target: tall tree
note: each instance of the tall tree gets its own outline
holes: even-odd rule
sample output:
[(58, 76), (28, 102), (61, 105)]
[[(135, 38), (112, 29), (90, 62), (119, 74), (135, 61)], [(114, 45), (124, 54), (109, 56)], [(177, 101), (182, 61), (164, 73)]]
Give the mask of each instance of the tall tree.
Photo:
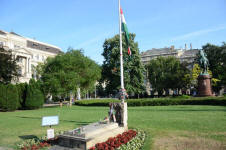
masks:
[(11, 82), (13, 78), (14, 79), (17, 80), (17, 78), (19, 75), (17, 71), (18, 67), (16, 63), (16, 59), (14, 59), (12, 55), (12, 51), (10, 50), (5, 50), (4, 48), (0, 47), (0, 83), (2, 83), (6, 84)]
[[(135, 36), (135, 34), (130, 34), (130, 39), (129, 43), (130, 43), (131, 56), (128, 55), (128, 48), (126, 43), (125, 36), (123, 36), (122, 41), (123, 50), (124, 78), (124, 82), (125, 88), (129, 94), (139, 94), (143, 92), (144, 92), (144, 76), (143, 74), (145, 70), (143, 65), (142, 65), (139, 53), (138, 43), (134, 42)], [(116, 94), (117, 90), (121, 89), (120, 88), (120, 60), (119, 39), (119, 35), (116, 35), (112, 38), (106, 39), (103, 45), (104, 50), (102, 54), (104, 57), (104, 61), (102, 67), (102, 81), (105, 81), (106, 85), (106, 92), (109, 94)]]
[(83, 55), (81, 51), (77, 50), (69, 49), (68, 53), (63, 53), (56, 56), (57, 57), (47, 59), (46, 63), (41, 68), (44, 70), (39, 72), (43, 75), (41, 75), (41, 79), (43, 82), (45, 89), (45, 93), (50, 93), (54, 95), (60, 95), (65, 97), (67, 95), (71, 92), (75, 92), (76, 91), (78, 87), (82, 89), (89, 89), (94, 86), (95, 82), (100, 78), (101, 72), (99, 65), (89, 58)]
[(160, 96), (162, 95), (165, 90), (166, 92), (170, 89), (177, 89), (188, 88), (191, 80), (190, 72), (189, 69), (186, 68), (186, 64), (180, 62), (177, 58), (173, 57), (159, 57), (156, 59), (152, 59), (147, 66), (148, 72), (148, 78), (155, 92), (156, 90)]

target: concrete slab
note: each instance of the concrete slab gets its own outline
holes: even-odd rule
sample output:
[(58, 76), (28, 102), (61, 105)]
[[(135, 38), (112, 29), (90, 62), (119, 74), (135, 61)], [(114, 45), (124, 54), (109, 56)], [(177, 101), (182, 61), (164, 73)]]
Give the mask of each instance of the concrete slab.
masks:
[(122, 133), (128, 129), (124, 127), (119, 127), (117, 123), (109, 123), (107, 124), (96, 122), (80, 128), (66, 132), (62, 135), (59, 136), (59, 145), (62, 146), (75, 149), (76, 150), (84, 150), (88, 149), (93, 146), (97, 143), (103, 142), (107, 140), (108, 138), (113, 137), (117, 135)]

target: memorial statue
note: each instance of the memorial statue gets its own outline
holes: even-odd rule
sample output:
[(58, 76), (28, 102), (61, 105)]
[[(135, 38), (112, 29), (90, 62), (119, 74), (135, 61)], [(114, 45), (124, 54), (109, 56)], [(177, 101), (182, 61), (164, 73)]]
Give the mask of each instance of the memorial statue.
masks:
[(200, 55), (199, 59), (199, 63), (201, 70), (201, 74), (208, 74), (208, 69), (209, 61), (208, 61), (206, 53), (202, 50), (199, 51)]
[(116, 112), (114, 108), (114, 104), (113, 103), (109, 103), (110, 110), (109, 113), (109, 121), (112, 122), (116, 122), (116, 120), (115, 116)]

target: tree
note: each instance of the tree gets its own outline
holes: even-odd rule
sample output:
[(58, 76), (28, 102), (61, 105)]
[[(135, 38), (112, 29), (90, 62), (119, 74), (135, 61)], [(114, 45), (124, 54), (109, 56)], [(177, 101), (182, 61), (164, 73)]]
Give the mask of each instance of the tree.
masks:
[(5, 84), (0, 84), (0, 108), (5, 111), (11, 111), (16, 110), (19, 106), (19, 97), (16, 86), (11, 84), (3, 85)]
[(161, 96), (165, 90), (166, 93), (169, 89), (180, 90), (178, 89), (188, 88), (191, 80), (190, 73), (189, 69), (187, 69), (186, 64), (182, 63), (176, 58), (171, 56), (172, 57), (157, 57), (157, 59), (152, 59), (147, 66), (148, 74), (148, 78), (151, 84), (153, 89), (158, 92), (159, 96)]
[[(137, 42), (134, 42), (135, 36), (135, 34), (130, 34), (130, 47), (132, 54), (131, 56), (128, 55), (127, 46), (125, 39), (125, 37), (122, 38), (124, 69), (124, 80), (125, 88), (129, 94), (139, 94), (143, 92), (144, 92), (144, 75), (143, 75), (145, 71), (144, 66), (142, 65), (139, 53), (138, 44)], [(102, 81), (106, 82), (106, 92), (109, 94), (116, 94), (116, 91), (120, 89), (120, 60), (119, 39), (119, 35), (117, 35), (112, 38), (108, 39), (106, 39), (103, 45), (104, 50), (102, 54), (103, 55), (105, 60), (104, 61), (102, 67)]]
[(32, 79), (29, 81), (29, 85), (27, 87), (26, 93), (25, 108), (28, 109), (34, 109), (42, 107), (44, 102), (44, 96), (40, 89), (40, 85), (37, 80), (36, 82), (34, 79)]
[(17, 71), (18, 67), (16, 63), (16, 59), (13, 58), (11, 50), (5, 50), (4, 48), (0, 47), (0, 83), (8, 84), (9, 83), (14, 79), (16, 80), (18, 76), (19, 75)]
[(58, 96), (67, 97), (70, 92), (74, 92), (79, 88), (86, 90), (90, 89), (90, 88), (94, 87), (95, 82), (100, 78), (101, 72), (99, 65), (89, 58), (83, 55), (81, 51), (77, 50), (69, 49), (68, 53), (64, 53), (60, 54), (53, 58), (48, 58), (46, 62), (43, 67), (40, 67), (44, 70), (39, 72), (43, 73), (41, 74), (41, 80), (43, 83), (45, 90), (44, 90), (46, 94), (50, 93), (54, 96)]
[(18, 83), (20, 84), (17, 83), (16, 85), (19, 97), (19, 109), (25, 109), (25, 104), (26, 98), (27, 88), (28, 84), (26, 82), (24, 83)]
[[(223, 44), (220, 46), (215, 45), (208, 43), (202, 47), (204, 51), (207, 55), (207, 57), (209, 61), (209, 69), (212, 73), (212, 78), (217, 79), (215, 80), (219, 81), (214, 84), (213, 85), (213, 89), (216, 93), (217, 92), (221, 89), (222, 86), (226, 84), (226, 44), (224, 41)], [(199, 54), (197, 54), (195, 61), (198, 62)]]

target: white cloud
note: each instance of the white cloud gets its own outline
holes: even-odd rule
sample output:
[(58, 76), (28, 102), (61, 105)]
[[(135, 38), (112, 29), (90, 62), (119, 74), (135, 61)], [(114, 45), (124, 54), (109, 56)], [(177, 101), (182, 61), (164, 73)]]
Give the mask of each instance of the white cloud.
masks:
[(171, 39), (172, 41), (183, 40), (194, 37), (206, 34), (213, 32), (220, 31), (220, 30), (224, 30), (226, 29), (226, 25), (222, 25), (217, 27), (207, 29), (203, 29), (203, 30), (196, 31), (182, 35), (175, 37)]

